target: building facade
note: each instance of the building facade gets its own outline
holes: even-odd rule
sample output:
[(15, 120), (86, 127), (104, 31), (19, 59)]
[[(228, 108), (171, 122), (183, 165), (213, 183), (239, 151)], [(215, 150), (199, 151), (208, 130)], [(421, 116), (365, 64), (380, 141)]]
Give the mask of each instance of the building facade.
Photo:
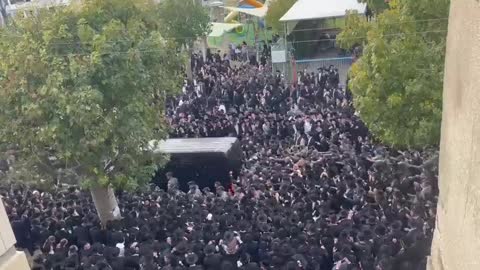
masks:
[(4, 207), (2, 199), (0, 197), (0, 270), (25, 270), (30, 269), (24, 252), (17, 251), (14, 245), (16, 242), (7, 214)]

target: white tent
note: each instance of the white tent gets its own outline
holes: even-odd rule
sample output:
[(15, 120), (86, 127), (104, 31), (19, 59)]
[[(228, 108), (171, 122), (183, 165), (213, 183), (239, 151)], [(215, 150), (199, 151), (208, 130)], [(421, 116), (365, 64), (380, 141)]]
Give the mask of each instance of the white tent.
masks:
[(209, 35), (207, 36), (212, 37), (219, 37), (223, 35), (224, 33), (232, 30), (237, 27), (242, 26), (242, 24), (236, 23), (212, 23), (211, 31)]
[(300, 0), (296, 2), (280, 20), (284, 22), (295, 21), (309, 20), (329, 18), (340, 17), (344, 16), (347, 10), (355, 10), (362, 14), (365, 13), (366, 8), (366, 4), (358, 3), (358, 0)]

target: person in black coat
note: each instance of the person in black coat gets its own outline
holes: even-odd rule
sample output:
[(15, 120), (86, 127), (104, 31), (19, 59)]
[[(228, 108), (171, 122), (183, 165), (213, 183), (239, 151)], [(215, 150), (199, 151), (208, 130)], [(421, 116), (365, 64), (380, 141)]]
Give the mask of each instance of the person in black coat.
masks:
[(75, 244), (79, 247), (83, 247), (86, 243), (90, 243), (92, 242), (90, 236), (89, 228), (87, 227), (87, 223), (86, 219), (83, 219), (81, 225), (74, 228), (73, 230), (74, 240), (75, 238), (74, 244)]
[(205, 256), (203, 260), (203, 266), (204, 264), (206, 270), (211, 270), (220, 269), (220, 268), (222, 261), (222, 255), (216, 253), (216, 247), (212, 245), (207, 245), (204, 250)]
[(12, 229), (16, 239), (16, 246), (22, 249), (26, 249), (31, 253), (29, 254), (33, 254), (33, 244), (31, 240), (31, 224), (29, 219), (26, 215), (20, 216), (22, 217), (17, 216), (13, 218), (13, 222), (11, 223)]

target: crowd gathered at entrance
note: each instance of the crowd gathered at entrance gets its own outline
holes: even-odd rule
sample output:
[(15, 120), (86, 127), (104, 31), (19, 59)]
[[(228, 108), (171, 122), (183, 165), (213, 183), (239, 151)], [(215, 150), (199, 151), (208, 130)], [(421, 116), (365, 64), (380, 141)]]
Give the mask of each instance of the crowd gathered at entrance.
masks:
[[(233, 65), (218, 54), (208, 56), (206, 62), (200, 57), (192, 57), (193, 81), (186, 81), (181, 94), (167, 102), (167, 117), (171, 127), (171, 137), (184, 138), (237, 136), (242, 143), (244, 164), (239, 176), (232, 179), (232, 187), (217, 185), (214, 190), (191, 183), (187, 193), (177, 190), (175, 184), (164, 190), (151, 186), (149, 190), (119, 194), (118, 199), (123, 219), (101, 226), (89, 193), (73, 187), (55, 192), (47, 192), (18, 187), (1, 187), (0, 191), (17, 240), (17, 246), (33, 254), (33, 269), (142, 270), (168, 269), (241, 270), (424, 270), (434, 228), (437, 197), (437, 159), (432, 151), (393, 150), (376, 143), (353, 109), (351, 93), (340, 85), (338, 73), (333, 66), (321, 68), (315, 73), (302, 72), (296, 85), (287, 85), (282, 74), (266, 70), (261, 63)], [(169, 182), (174, 184), (175, 176), (169, 175)]]

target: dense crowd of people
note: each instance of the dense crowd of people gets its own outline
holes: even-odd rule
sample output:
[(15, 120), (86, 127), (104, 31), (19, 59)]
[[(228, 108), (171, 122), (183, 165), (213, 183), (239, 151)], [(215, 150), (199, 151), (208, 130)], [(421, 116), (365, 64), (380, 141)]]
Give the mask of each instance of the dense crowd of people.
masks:
[(123, 220), (108, 223), (105, 229), (100, 224), (90, 194), (73, 187), (53, 193), (18, 188), (0, 189), (17, 240), (17, 247), (29, 250), (33, 257), (33, 270), (50, 269), (119, 269), (193, 269), (216, 270), (244, 269), (307, 270), (424, 270), (434, 228), (437, 197), (437, 162), (434, 153), (427, 151), (393, 151), (374, 142), (365, 126), (356, 115), (349, 92), (339, 86), (338, 72), (332, 67), (325, 67), (314, 73), (301, 72), (296, 85), (287, 85), (282, 74), (267, 72), (262, 64), (233, 66), (219, 54), (209, 56), (205, 62), (199, 57), (192, 58), (194, 81), (186, 81), (180, 96), (169, 101), (167, 111), (172, 137), (212, 137), (235, 136), (241, 141), (244, 154), (244, 166), (230, 189), (221, 185), (202, 189), (191, 182), (189, 192), (178, 191), (175, 176), (170, 174), (167, 192), (154, 187), (133, 193), (123, 193), (118, 198)]

